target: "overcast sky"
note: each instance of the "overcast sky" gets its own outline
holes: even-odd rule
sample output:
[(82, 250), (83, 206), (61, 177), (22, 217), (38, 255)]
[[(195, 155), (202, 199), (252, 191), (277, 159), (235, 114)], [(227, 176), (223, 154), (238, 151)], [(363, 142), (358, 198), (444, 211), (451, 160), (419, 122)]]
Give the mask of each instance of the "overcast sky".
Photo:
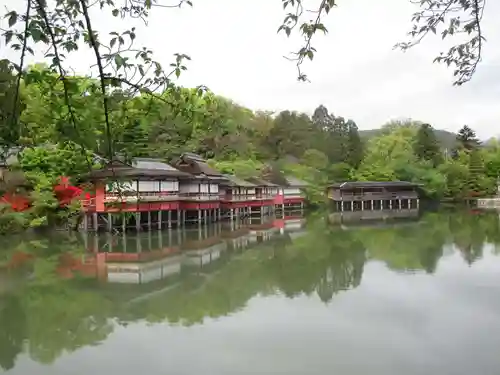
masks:
[[(326, 36), (317, 35), (314, 46), (319, 50), (314, 61), (304, 66), (311, 83), (297, 83), (295, 65), (282, 57), (301, 45), (298, 39), (288, 40), (275, 32), (284, 15), (280, 0), (193, 0), (194, 8), (172, 9), (154, 9), (147, 27), (138, 22), (138, 44), (150, 47), (159, 61), (166, 65), (172, 61), (172, 54), (178, 52), (190, 55), (193, 59), (179, 82), (187, 86), (206, 85), (215, 92), (253, 109), (278, 110), (289, 109), (311, 113), (320, 104), (325, 105), (332, 113), (353, 119), (362, 130), (377, 127), (391, 119), (403, 117), (429, 122), (437, 128), (455, 131), (465, 124), (471, 125), (482, 139), (500, 134), (500, 50), (500, 27), (494, 19), (494, 14), (500, 14), (500, 4), (490, 1), (485, 16), (483, 28), (488, 39), (482, 63), (473, 81), (460, 88), (452, 87), (453, 77), (452, 70), (431, 62), (434, 56), (446, 47), (437, 37), (406, 53), (391, 49), (395, 43), (404, 39), (414, 9), (408, 0), (340, 0), (338, 8), (332, 11), (326, 21), (330, 33)], [(99, 31), (124, 30), (133, 24), (130, 20), (125, 23), (103, 13), (95, 13), (95, 26)], [(91, 61), (91, 54), (79, 53), (71, 57), (70, 64), (79, 72), (86, 72)], [(0, 4), (19, 7), (20, 0), (0, 0)], [(0, 44), (2, 56), (13, 56)], [(310, 0), (311, 8), (317, 1)]]

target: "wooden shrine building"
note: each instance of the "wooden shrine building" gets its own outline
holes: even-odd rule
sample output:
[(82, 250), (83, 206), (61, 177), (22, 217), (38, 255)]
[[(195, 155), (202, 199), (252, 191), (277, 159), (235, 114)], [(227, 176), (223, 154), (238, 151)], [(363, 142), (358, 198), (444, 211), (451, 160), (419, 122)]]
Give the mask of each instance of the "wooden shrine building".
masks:
[(220, 219), (221, 215), (221, 211), (219, 187), (222, 182), (226, 181), (226, 177), (220, 172), (214, 169), (208, 165), (206, 160), (199, 155), (186, 152), (177, 159), (173, 161), (172, 165), (179, 170), (192, 176), (190, 180), (183, 180), (180, 184), (180, 192), (181, 196), (180, 209), (188, 215), (182, 221), (195, 221), (199, 223), (213, 221)]
[(303, 208), (305, 200), (305, 194), (304, 189), (309, 185), (303, 181), (292, 176), (285, 176), (286, 185), (280, 188), (280, 194), (283, 198), (282, 204), (287, 208), (294, 208), (296, 207)]
[(333, 202), (335, 208), (339, 211), (389, 210), (398, 209), (411, 209), (419, 207), (419, 196), (418, 189), (419, 185), (410, 182), (402, 181), (378, 182), (362, 182), (345, 182), (331, 185), (327, 191), (328, 199)]
[(285, 175), (275, 163), (270, 163), (263, 169), (263, 179), (272, 183), (278, 188), (274, 203), (276, 207), (282, 210), (288, 209), (303, 208), (306, 196), (304, 190), (308, 185), (307, 183), (292, 176)]
[(261, 207), (262, 201), (257, 199), (256, 185), (250, 182), (231, 175), (224, 175), (227, 181), (221, 182), (220, 188), (221, 208), (228, 214), (230, 218), (246, 216), (250, 215), (251, 207)]
[(255, 185), (255, 199), (258, 203), (254, 206), (250, 206), (250, 213), (258, 212), (262, 215), (269, 214), (274, 211), (274, 203), (279, 191), (279, 186), (273, 183), (263, 179), (252, 177), (245, 180)]
[(135, 158), (129, 163), (117, 160), (110, 162), (101, 169), (92, 171), (83, 178), (93, 183), (95, 190), (95, 197), (85, 204), (83, 225), (87, 230), (90, 226), (94, 230), (104, 227), (111, 231), (118, 226), (123, 230), (130, 226), (134, 227), (139, 230), (146, 225), (149, 229), (153, 225), (161, 229), (163, 224), (171, 228), (174, 219), (177, 223), (181, 217), (180, 196), (181, 182), (192, 180), (192, 176), (177, 169), (157, 159), (147, 158)]

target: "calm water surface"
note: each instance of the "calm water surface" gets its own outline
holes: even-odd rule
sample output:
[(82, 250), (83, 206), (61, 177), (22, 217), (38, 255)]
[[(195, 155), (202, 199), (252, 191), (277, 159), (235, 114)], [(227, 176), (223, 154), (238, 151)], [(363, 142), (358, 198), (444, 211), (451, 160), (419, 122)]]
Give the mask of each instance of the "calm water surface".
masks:
[(308, 218), (260, 223), (240, 223), (233, 228), (217, 225), (201, 230), (158, 232), (136, 236), (67, 237), (9, 239), (0, 245), (0, 367), (8, 374), (66, 375), (111, 374), (187, 374), (337, 374), (354, 375), (363, 374), (400, 375), (405, 374), (500, 375), (500, 221), (497, 213), (428, 213), (413, 222), (372, 226), (341, 226), (329, 224), (324, 215), (316, 214)]

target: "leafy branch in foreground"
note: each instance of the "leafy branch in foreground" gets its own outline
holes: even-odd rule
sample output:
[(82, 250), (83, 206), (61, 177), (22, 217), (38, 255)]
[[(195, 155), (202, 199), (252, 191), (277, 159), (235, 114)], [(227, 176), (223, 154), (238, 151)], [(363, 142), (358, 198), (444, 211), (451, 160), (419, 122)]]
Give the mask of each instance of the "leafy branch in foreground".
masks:
[[(46, 44), (44, 58), (50, 61), (48, 68), (58, 76), (58, 80), (63, 83), (66, 110), (65, 121), (74, 127), (75, 142), (83, 148), (85, 143), (80, 135), (78, 117), (75, 113), (71, 95), (69, 67), (65, 64), (67, 55), (86, 45), (94, 52), (95, 62), (91, 69), (97, 67), (97, 76), (100, 82), (102, 105), (102, 121), (105, 125), (108, 147), (107, 153), (110, 159), (114, 154), (112, 143), (112, 127), (110, 123), (108, 97), (118, 88), (124, 96), (132, 97), (140, 92), (161, 97), (158, 93), (176, 89), (172, 78), (179, 77), (182, 71), (186, 70), (185, 62), (190, 57), (184, 54), (175, 54), (175, 59), (167, 73), (158, 61), (153, 59), (151, 50), (145, 47), (137, 48), (134, 43), (136, 36), (134, 27), (121, 32), (114, 31), (107, 37), (100, 34), (93, 25), (89, 12), (92, 7), (99, 7), (101, 12), (109, 9), (112, 16), (124, 18), (131, 17), (146, 20), (152, 7), (157, 6), (168, 7), (149, 0), (125, 0), (119, 7), (111, 0), (104, 0), (92, 2), (85, 0), (59, 0), (50, 3), (45, 0), (26, 0), (27, 8), (25, 14), (19, 14), (15, 11), (8, 12), (5, 17), (8, 21), (8, 29), (3, 31), (4, 40), (13, 50), (21, 51), (20, 64), (15, 65), (18, 75), (18, 93), (21, 79), (24, 74), (24, 56), (26, 51), (33, 53), (34, 44)], [(174, 6), (180, 7), (183, 3), (190, 4), (190, 1), (182, 0)], [(16, 95), (14, 105), (16, 109), (18, 99)], [(15, 28), (21, 23), (23, 30)], [(82, 91), (82, 96), (89, 93)], [(13, 116), (13, 124), (17, 120)]]
[(412, 2), (420, 5), (421, 9), (412, 16), (413, 27), (409, 34), (411, 41), (396, 44), (396, 48), (405, 51), (420, 43), (427, 35), (440, 33), (443, 39), (455, 36), (464, 37), (464, 41), (453, 46), (445, 53), (441, 53), (434, 61), (454, 67), (455, 85), (461, 85), (469, 81), (473, 76), (482, 57), (483, 45), (485, 39), (481, 26), (486, 0), (412, 0)]
[[(317, 31), (321, 31), (325, 34), (328, 32), (325, 26), (321, 21), (323, 15), (329, 13), (332, 8), (336, 6), (336, 0), (321, 0), (318, 10), (304, 10), (303, 0), (282, 0), (284, 10), (291, 9), (286, 15), (281, 26), (278, 28), (278, 32), (284, 32), (287, 36), (291, 35), (292, 31), (298, 27), (300, 33), (303, 38), (304, 42), (303, 46), (296, 52), (292, 53), (292, 57), (285, 57), (288, 59), (296, 62), (298, 77), (298, 81), (308, 81), (307, 75), (302, 72), (301, 66), (306, 58), (312, 61), (316, 50), (312, 45), (312, 39)], [(315, 15), (313, 20), (300, 23), (304, 13), (311, 13)]]
[[(454, 67), (455, 85), (461, 85), (469, 81), (473, 76), (482, 57), (483, 47), (485, 40), (481, 26), (486, 0), (410, 0), (410, 2), (419, 6), (420, 10), (414, 13), (412, 18), (413, 28), (409, 33), (410, 41), (396, 44), (395, 47), (405, 51), (419, 44), (427, 35), (440, 33), (443, 39), (453, 36), (463, 37), (445, 53), (442, 53), (434, 59), (434, 62), (444, 63)], [(312, 39), (318, 30), (326, 34), (327, 30), (321, 19), (337, 6), (337, 0), (322, 0), (315, 10), (305, 10), (305, 0), (281, 0), (285, 10), (289, 9), (278, 31), (290, 36), (297, 28), (304, 41), (299, 50), (293, 53), (288, 59), (296, 62), (298, 73), (298, 80), (307, 82), (307, 76), (302, 72), (301, 67), (305, 59), (313, 60), (316, 50), (312, 45)], [(313, 15), (312, 19), (308, 21), (303, 20), (308, 15)]]

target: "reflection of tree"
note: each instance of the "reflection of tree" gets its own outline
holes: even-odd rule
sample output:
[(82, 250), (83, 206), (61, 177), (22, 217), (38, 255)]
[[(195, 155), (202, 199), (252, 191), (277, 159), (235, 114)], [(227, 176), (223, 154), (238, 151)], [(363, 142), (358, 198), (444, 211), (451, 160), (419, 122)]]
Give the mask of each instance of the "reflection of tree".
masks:
[(439, 260), (443, 253), (443, 245), (448, 242), (452, 242), (461, 253), (466, 263), (470, 265), (482, 257), (483, 249), (486, 242), (496, 245), (500, 245), (500, 221), (497, 213), (483, 212), (473, 214), (466, 211), (452, 211), (437, 213), (428, 213), (423, 216), (422, 220), (410, 226), (396, 226), (371, 229), (356, 229), (354, 236), (362, 242), (369, 252), (371, 257), (385, 262), (391, 269), (406, 271), (424, 270), (429, 273), (435, 272)]
[(496, 212), (483, 213), (483, 214), (480, 220), (481, 226), (483, 229), (486, 239), (486, 241), (497, 246), (500, 245), (500, 214)]
[(314, 292), (325, 302), (330, 301), (333, 295), (342, 290), (353, 288), (359, 285), (365, 260), (365, 254), (363, 246), (346, 232), (338, 231), (331, 231), (324, 227), (325, 222), (318, 222), (315, 227), (309, 225), (309, 231), (307, 235), (298, 239), (293, 243), (277, 252), (269, 265), (273, 267), (271, 273), (279, 290), (289, 297), (296, 296), (303, 293), (308, 295)]
[(19, 297), (14, 295), (8, 295), (9, 296), (0, 299), (0, 367), (6, 370), (13, 368), (15, 363), (16, 358), (22, 351), (23, 347), (23, 343), (26, 337), (27, 332), (26, 327), (26, 315), (21, 304)]
[(50, 287), (32, 288), (22, 296), (28, 313), (29, 337), (28, 349), (32, 358), (42, 363), (51, 363), (65, 351), (73, 351), (84, 346), (96, 344), (105, 339), (112, 331), (112, 326), (108, 319), (110, 311), (109, 304), (102, 298), (101, 294), (90, 291), (85, 291), (80, 288), (72, 287), (72, 283), (63, 281), (56, 286)]
[(449, 226), (452, 238), (454, 243), (461, 253), (465, 261), (470, 265), (482, 257), (484, 244), (488, 242), (495, 244), (500, 244), (500, 225), (497, 213), (487, 212), (480, 212), (473, 215), (469, 213), (453, 213), (449, 215)]
[(438, 262), (443, 253), (443, 246), (447, 240), (448, 230), (446, 221), (443, 222), (441, 215), (437, 214), (428, 214), (420, 221), (411, 225), (393, 226), (364, 229), (360, 229), (353, 235), (363, 243), (372, 258), (383, 261), (392, 269), (400, 271), (410, 271), (423, 270), (431, 274), (435, 271)]
[(16, 244), (3, 250), (2, 265), (12, 260), (14, 254), (31, 254), (35, 257), (26, 257), (29, 267), (23, 267), (24, 271), (11, 273), (24, 280), (18, 291), (0, 299), (0, 367), (13, 368), (17, 356), (24, 347), (35, 361), (50, 363), (65, 351), (70, 352), (87, 345), (94, 345), (106, 339), (112, 330), (111, 319), (116, 318), (125, 323), (140, 320), (146, 320), (153, 323), (164, 321), (186, 325), (202, 323), (205, 318), (226, 316), (244, 308), (252, 297), (279, 293), (291, 298), (301, 295), (317, 295), (323, 302), (330, 302), (338, 292), (358, 287), (361, 282), (366, 256), (385, 262), (389, 268), (400, 271), (417, 270), (433, 273), (443, 253), (444, 244), (453, 242), (469, 265), (482, 256), (483, 243), (490, 242), (500, 248), (500, 222), (497, 214), (486, 213), (477, 215), (463, 212), (425, 214), (421, 221), (410, 225), (372, 229), (360, 228), (346, 231), (330, 225), (320, 217), (315, 220), (309, 220), (306, 234), (293, 240), (286, 235), (274, 237), (271, 241), (256, 244), (242, 252), (224, 251), (220, 257), (203, 267), (183, 265), (180, 275), (157, 282), (157, 286), (166, 291), (135, 303), (125, 303), (137, 295), (139, 286), (119, 286), (125, 291), (117, 299), (110, 285), (105, 288), (90, 280), (78, 277), (71, 279), (61, 279), (57, 272), (65, 255), (72, 253), (71, 259), (81, 259), (82, 246), (74, 237), (36, 240)]
[(361, 243), (349, 237), (346, 241), (338, 241), (339, 246), (335, 250), (331, 252), (327, 268), (325, 274), (323, 275), (317, 288), (318, 295), (323, 302), (327, 302), (331, 300), (334, 294), (340, 291), (357, 287), (360, 285), (364, 266), (366, 259), (365, 249)]
[[(9, 337), (0, 336), (0, 346), (19, 341), (6, 340), (11, 337), (19, 337), (26, 338), (27, 348), (32, 359), (45, 363), (52, 363), (63, 351), (73, 351), (83, 346), (96, 344), (106, 338), (113, 329), (108, 320), (110, 313), (110, 306), (101, 294), (86, 290), (79, 285), (84, 281), (78, 278), (71, 280), (65, 280), (58, 277), (57, 270), (60, 265), (61, 254), (82, 252), (81, 247), (74, 237), (59, 237), (31, 240), (16, 244), (6, 250), (11, 260), (19, 258), (20, 264), (15, 266), (24, 269), (27, 261), (33, 273), (33, 278), (25, 278), (23, 285), (18, 285), (17, 297), (7, 299), (1, 312), (0, 333)], [(4, 356), (10, 355), (8, 350), (0, 348), (0, 358), (4, 361)], [(30, 254), (34, 257), (19, 257), (18, 254)], [(13, 273), (19, 276), (14, 268)]]

